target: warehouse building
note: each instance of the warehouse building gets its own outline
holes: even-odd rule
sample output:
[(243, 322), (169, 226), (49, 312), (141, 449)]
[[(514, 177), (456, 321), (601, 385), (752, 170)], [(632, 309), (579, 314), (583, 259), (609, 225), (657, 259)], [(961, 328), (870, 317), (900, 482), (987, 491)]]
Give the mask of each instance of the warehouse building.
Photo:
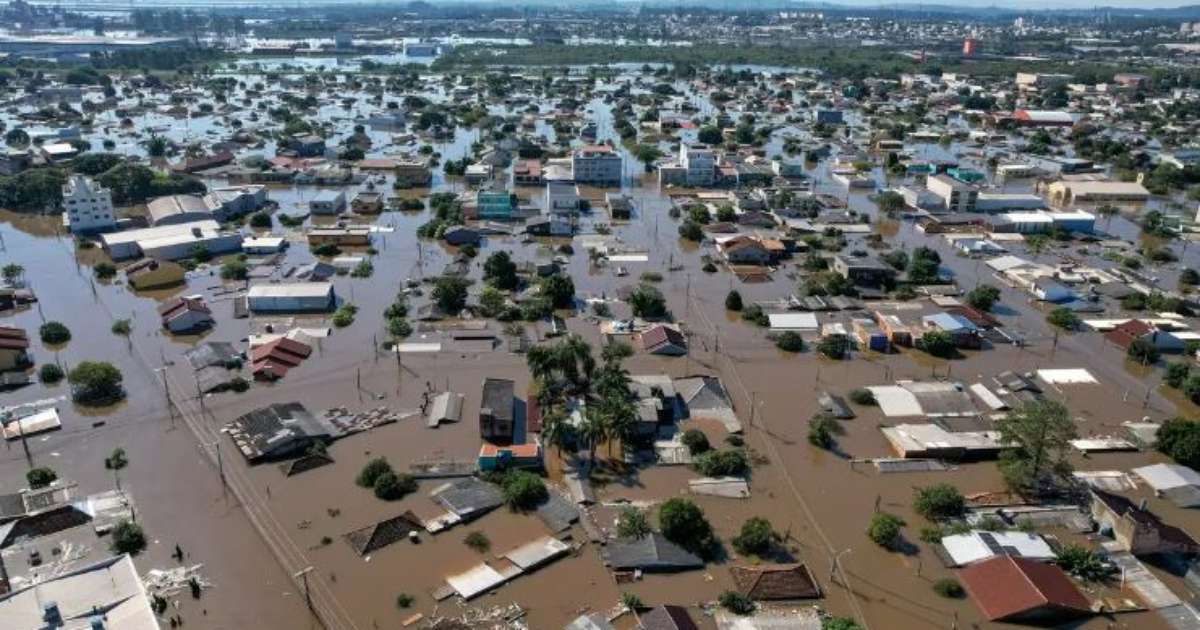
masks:
[(250, 288), (247, 294), (248, 308), (254, 312), (322, 312), (331, 310), (336, 304), (336, 295), (332, 284), (325, 282), (299, 282), (301, 283), (255, 285)]
[(223, 232), (217, 222), (210, 219), (175, 225), (167, 225), (100, 235), (102, 248), (114, 260), (130, 259), (140, 255), (161, 260), (178, 260), (193, 256), (196, 248), (203, 248), (213, 255), (218, 255), (240, 251), (243, 236), (235, 232)]

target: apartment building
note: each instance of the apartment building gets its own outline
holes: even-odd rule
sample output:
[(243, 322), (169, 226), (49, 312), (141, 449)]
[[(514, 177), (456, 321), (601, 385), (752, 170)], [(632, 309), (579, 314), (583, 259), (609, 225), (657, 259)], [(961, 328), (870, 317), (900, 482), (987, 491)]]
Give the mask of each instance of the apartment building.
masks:
[(110, 191), (85, 176), (76, 175), (71, 177), (63, 188), (63, 215), (64, 225), (73, 233), (85, 233), (111, 230), (117, 225)]

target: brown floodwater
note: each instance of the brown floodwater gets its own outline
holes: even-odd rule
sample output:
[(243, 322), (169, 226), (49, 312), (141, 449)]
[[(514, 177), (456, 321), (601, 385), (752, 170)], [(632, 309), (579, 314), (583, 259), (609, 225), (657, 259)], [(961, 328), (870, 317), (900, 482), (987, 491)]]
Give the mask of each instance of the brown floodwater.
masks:
[[(0, 319), (33, 332), (45, 320), (63, 321), (74, 333), (69, 344), (49, 349), (35, 339), (31, 352), (38, 363), (106, 359), (123, 370), (128, 397), (115, 407), (95, 411), (73, 405), (66, 385), (29, 387), (2, 395), (5, 405), (59, 397), (64, 429), (28, 440), (34, 464), (51, 466), (89, 493), (111, 487), (102, 459), (116, 446), (127, 450), (131, 464), (122, 475), (153, 544), (137, 561), (141, 570), (172, 565), (169, 554), (178, 543), (216, 586), (199, 601), (181, 598), (179, 613), (195, 628), (316, 628), (299, 588), (281, 565), (314, 567), (310, 578), (346, 628), (394, 628), (412, 614), (454, 614), (462, 605), (431, 597), (447, 576), (548, 532), (537, 517), (500, 510), (412, 545), (407, 540), (359, 558), (343, 540), (343, 534), (410, 510), (426, 518), (440, 511), (428, 495), (436, 481), (400, 501), (382, 502), (353, 482), (367, 459), (385, 455), (398, 469), (419, 461), (475, 458), (480, 444), (475, 419), (484, 377), (512, 378), (522, 393), (530, 379), (522, 357), (505, 351), (404, 355), (402, 364), (375, 349), (385, 337), (382, 313), (407, 278), (436, 276), (457, 252), (414, 237), (427, 212), (354, 219), (378, 224), (372, 278), (335, 277), (339, 297), (360, 307), (354, 324), (321, 341), (312, 357), (277, 384), (205, 397), (203, 410), (188, 387), (193, 377), (181, 353), (199, 341), (241, 341), (251, 330), (250, 320), (232, 320), (232, 303), (211, 267), (191, 273), (186, 287), (137, 295), (121, 284), (92, 282), (90, 267), (103, 258), (98, 250), (79, 251), (53, 227), (57, 218), (4, 214), (2, 260), (20, 262), (41, 302)], [(700, 258), (715, 249), (678, 240), (667, 198), (633, 166), (627, 188), (638, 210), (631, 222), (614, 225), (613, 235), (626, 249), (648, 253), (649, 263), (629, 263), (626, 279), (591, 264), (577, 241), (568, 268), (580, 297), (612, 297), (646, 271), (656, 271), (674, 317), (691, 332), (691, 356), (672, 360), (638, 354), (626, 363), (631, 373), (720, 374), (734, 399), (756, 461), (749, 500), (696, 497), (721, 539), (728, 542), (748, 516), (764, 516), (787, 537), (787, 554), (807, 564), (827, 595), (819, 604), (835, 614), (856, 616), (872, 629), (991, 628), (969, 600), (944, 600), (931, 590), (934, 580), (953, 575), (916, 536), (923, 522), (910, 508), (914, 488), (946, 480), (968, 493), (1002, 488), (993, 463), (964, 464), (945, 472), (882, 475), (850, 460), (893, 455), (878, 427), (897, 422), (868, 407), (843, 425), (835, 453), (814, 448), (805, 439), (820, 389), (844, 394), (852, 388), (904, 379), (948, 378), (973, 384), (1008, 369), (1026, 371), (1044, 367), (1088, 367), (1102, 384), (1052, 387), (1048, 394), (1068, 402), (1084, 436), (1120, 433), (1122, 421), (1171, 417), (1180, 401), (1159, 391), (1156, 375), (1124, 363), (1121, 353), (1094, 333), (1053, 335), (1040, 309), (1018, 292), (1004, 286), (1002, 322), (1031, 341), (1027, 348), (997, 347), (945, 362), (912, 350), (891, 355), (863, 354), (842, 362), (780, 353), (759, 329), (724, 311), (724, 294), (735, 286), (747, 301), (775, 301), (799, 289), (791, 262), (765, 282), (741, 283), (729, 273), (703, 274)], [(463, 422), (434, 429), (413, 418), (341, 440), (329, 449), (336, 464), (288, 478), (275, 465), (248, 466), (217, 428), (241, 414), (271, 402), (299, 401), (315, 412), (329, 408), (414, 410), (428, 384), (466, 394)], [(575, 553), (468, 603), (470, 607), (520, 603), (532, 628), (557, 628), (584, 611), (611, 609), (624, 591), (636, 593), (646, 604), (710, 602), (732, 585), (727, 567), (744, 561), (731, 550), (704, 570), (618, 585), (602, 565), (597, 548), (575, 527)], [(655, 467), (598, 486), (597, 523), (610, 529), (619, 503), (650, 504), (687, 493), (688, 468)], [(219, 322), (205, 335), (171, 338), (160, 331), (155, 308), (161, 301), (184, 292), (206, 294)], [(894, 246), (933, 246), (963, 287), (992, 280), (976, 261), (955, 256), (943, 240), (918, 234), (909, 222), (884, 221), (877, 227)], [(905, 518), (913, 553), (887, 552), (868, 542), (863, 531), (876, 506)], [(1072, 457), (1079, 470), (1124, 469), (1164, 459), (1153, 452)], [(504, 249), (520, 263), (545, 258), (547, 243), (489, 236), (480, 256)], [(0, 492), (20, 488), (27, 464), (19, 443), (9, 443), (0, 458)], [(1164, 628), (1156, 613), (1132, 613), (1075, 624), (1080, 628)], [(223, 489), (215, 467), (203, 451), (211, 440), (222, 441), (223, 467), (254, 504), (249, 510)], [(1200, 533), (1200, 515), (1148, 496), (1152, 509), (1169, 523)], [(295, 214), (314, 187), (273, 188), (281, 212)], [(445, 160), (458, 158), (478, 132), (437, 147)], [(601, 336), (590, 320), (576, 317), (568, 327), (598, 346)], [(171, 394), (195, 426), (170, 411), (159, 369), (171, 375)], [(480, 555), (462, 542), (474, 530), (490, 538), (491, 550)], [(283, 269), (313, 260), (300, 241), (286, 254)], [(111, 322), (126, 317), (134, 322), (129, 341), (110, 333)], [(439, 328), (421, 326), (410, 341), (445, 341)], [(1184, 582), (1155, 568), (1185, 600), (1193, 597)], [(266, 522), (280, 552), (266, 545), (252, 522)], [(831, 561), (838, 554), (849, 585), (831, 579)], [(699, 423), (715, 444), (727, 437), (719, 424)], [(852, 209), (874, 212), (865, 195), (848, 195)], [(408, 610), (395, 605), (401, 592), (415, 598)], [(601, 210), (582, 225), (610, 222)], [(482, 257), (471, 265), (471, 278), (480, 279)], [(842, 315), (820, 314), (820, 322), (845, 321)], [(599, 202), (604, 191), (584, 188), (584, 194)], [(613, 315), (627, 317), (628, 305), (617, 303)], [(601, 139), (612, 136), (611, 124), (601, 127)], [(1190, 404), (1178, 412), (1197, 416)]]

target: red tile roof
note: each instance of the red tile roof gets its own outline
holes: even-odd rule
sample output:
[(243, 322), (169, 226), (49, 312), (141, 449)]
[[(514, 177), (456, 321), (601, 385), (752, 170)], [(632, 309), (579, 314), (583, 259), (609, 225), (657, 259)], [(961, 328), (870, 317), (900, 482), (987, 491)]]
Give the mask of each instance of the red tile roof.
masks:
[(1147, 334), (1154, 332), (1155, 328), (1141, 320), (1133, 319), (1118, 325), (1104, 335), (1108, 340), (1123, 348), (1127, 348), (1131, 345), (1133, 341)]
[(1001, 556), (962, 569), (959, 576), (967, 590), (988, 619), (994, 621), (1018, 619), (1027, 614), (1044, 611), (1068, 617), (1091, 614), (1090, 603), (1080, 592), (1068, 576), (1056, 566), (1025, 559)]
[(251, 360), (256, 363), (269, 360), (295, 367), (311, 354), (312, 348), (306, 344), (287, 338), (280, 338), (256, 347), (251, 352)]
[(207, 314), (211, 314), (211, 310), (201, 299), (184, 297), (162, 305), (159, 309), (160, 316), (165, 321), (184, 311), (193, 311)]
[(686, 340), (682, 333), (675, 329), (664, 325), (657, 325), (648, 329), (640, 334), (639, 338), (643, 349), (651, 352), (667, 345), (674, 345), (682, 348), (686, 348)]

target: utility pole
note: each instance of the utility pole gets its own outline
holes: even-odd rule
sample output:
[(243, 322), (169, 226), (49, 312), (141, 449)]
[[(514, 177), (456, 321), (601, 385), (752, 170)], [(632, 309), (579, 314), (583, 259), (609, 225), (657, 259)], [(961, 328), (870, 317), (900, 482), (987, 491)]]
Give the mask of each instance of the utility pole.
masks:
[(313, 567), (309, 566), (294, 574), (294, 577), (302, 579), (306, 604), (309, 610), (314, 613), (308, 582), (308, 574), (313, 571)]

